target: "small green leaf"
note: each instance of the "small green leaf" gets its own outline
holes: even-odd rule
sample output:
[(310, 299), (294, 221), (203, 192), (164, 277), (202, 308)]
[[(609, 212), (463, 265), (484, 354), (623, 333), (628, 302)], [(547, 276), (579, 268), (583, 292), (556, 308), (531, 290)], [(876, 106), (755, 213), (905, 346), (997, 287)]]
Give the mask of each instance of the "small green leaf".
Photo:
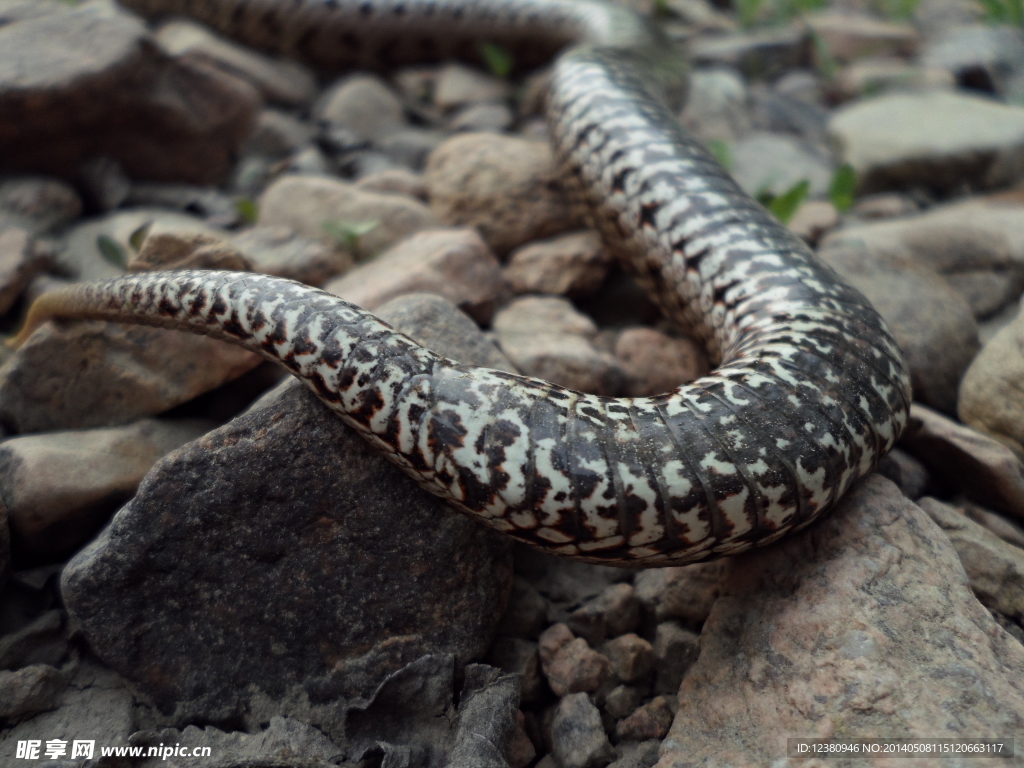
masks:
[(828, 44), (824, 38), (808, 26), (807, 28), (814, 49), (817, 68), (819, 73), (825, 80), (829, 81), (833, 80), (839, 68), (838, 64), (832, 55)]
[(111, 237), (104, 234), (97, 236), (96, 243), (97, 248), (105, 260), (116, 267), (123, 269), (127, 268), (127, 255), (123, 246)]
[(128, 241), (130, 245), (137, 254), (140, 250), (152, 226), (153, 221), (147, 221), (132, 232), (129, 236)]
[(672, 12), (668, 0), (654, 0), (653, 5), (653, 14), (657, 17), (666, 17), (672, 15)]
[(1009, 24), (1019, 27), (1024, 25), (1024, 5), (1021, 0), (1005, 0), (1006, 14), (1006, 19)]
[(856, 187), (856, 174), (851, 164), (842, 164), (835, 172), (831, 181), (828, 196), (831, 202), (840, 213), (847, 211), (853, 204)]
[(736, 0), (736, 8), (740, 25), (744, 27), (751, 27), (758, 21), (760, 16), (763, 0)]
[(502, 78), (506, 78), (511, 74), (514, 63), (513, 58), (507, 50), (495, 43), (486, 41), (480, 44), (480, 53), (485, 63), (490, 71), (495, 77)]
[(256, 223), (259, 211), (257, 203), (251, 198), (247, 197), (243, 197), (236, 200), (235, 205), (236, 211), (244, 223), (251, 225)]
[(324, 231), (339, 242), (349, 251), (354, 252), (357, 248), (359, 239), (379, 225), (379, 220), (365, 221), (354, 221), (337, 220), (337, 221), (324, 221), (321, 226)]
[(708, 150), (725, 170), (731, 170), (733, 160), (730, 146), (727, 142), (717, 139), (706, 142), (706, 146)]
[(785, 192), (775, 197), (768, 206), (769, 211), (783, 224), (787, 224), (807, 195), (809, 190), (809, 183), (806, 179), (798, 182)]

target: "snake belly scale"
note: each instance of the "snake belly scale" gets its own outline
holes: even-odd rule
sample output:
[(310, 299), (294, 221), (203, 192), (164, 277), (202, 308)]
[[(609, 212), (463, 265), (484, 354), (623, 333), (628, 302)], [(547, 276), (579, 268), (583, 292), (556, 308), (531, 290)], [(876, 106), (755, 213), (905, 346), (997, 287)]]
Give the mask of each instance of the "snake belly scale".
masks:
[(680, 85), (677, 55), (659, 33), (622, 8), (579, 0), (125, 0), (123, 4), (148, 14), (188, 14), (251, 44), (331, 65), (391, 63), (410, 47), (434, 56), (450, 55), (481, 39), (552, 49), (572, 44), (553, 64), (547, 97), (551, 135), (568, 184), (610, 246), (626, 259), (668, 315), (704, 342), (717, 367), (710, 375), (654, 398), (607, 398), (575, 392), (535, 379), (454, 363), (416, 344), (364, 310), (325, 292), (269, 276), (204, 270), (144, 273), (74, 286), (45, 296), (32, 306), (27, 331), (49, 317), (91, 318), (156, 325), (206, 334), (238, 343), (284, 365), (359, 434), (428, 490), (459, 510), (516, 539), (565, 557), (632, 567), (685, 564), (768, 544), (825, 512), (892, 447), (906, 423), (911, 395), (907, 368), (883, 321), (871, 305), (740, 189), (697, 142), (685, 133), (658, 95)]

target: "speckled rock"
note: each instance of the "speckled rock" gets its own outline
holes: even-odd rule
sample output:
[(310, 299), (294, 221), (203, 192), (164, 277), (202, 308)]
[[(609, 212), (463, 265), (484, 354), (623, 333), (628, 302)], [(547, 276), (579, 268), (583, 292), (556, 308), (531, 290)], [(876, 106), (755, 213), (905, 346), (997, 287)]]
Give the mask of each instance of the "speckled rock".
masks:
[(722, 560), (685, 566), (642, 570), (634, 578), (635, 593), (644, 611), (659, 623), (669, 619), (681, 619), (698, 625), (705, 620), (719, 594), (719, 585), (725, 567)]
[(5, 314), (10, 310), (33, 278), (53, 266), (53, 255), (32, 240), (26, 231), (19, 229), (0, 229), (0, 315)]
[(230, 243), (246, 256), (255, 271), (278, 276), (315, 286), (321, 286), (332, 278), (350, 269), (353, 262), (349, 255), (315, 240), (299, 235), (289, 228), (281, 226), (258, 226), (244, 231), (232, 237)]
[(863, 101), (839, 109), (829, 121), (829, 133), (843, 146), (843, 159), (854, 167), (862, 191), (867, 192), (920, 185), (944, 191), (959, 189), (965, 184), (978, 188), (994, 187), (1011, 182), (1019, 176), (1024, 159), (1024, 108), (1000, 104), (994, 101), (964, 94), (934, 91), (919, 93), (897, 93)]
[(424, 172), (432, 211), (446, 224), (460, 226), (475, 226), (493, 250), (501, 257), (524, 243), (580, 228), (581, 221), (571, 208), (564, 194), (550, 147), (546, 142), (482, 133), (459, 135), (448, 139), (431, 154)]
[(25, 717), (57, 708), (57, 700), (69, 682), (67, 673), (45, 664), (35, 664), (13, 671), (0, 671), (0, 717), (16, 721)]
[(317, 119), (348, 130), (359, 139), (377, 141), (406, 126), (404, 109), (400, 100), (386, 83), (377, 76), (368, 74), (358, 74), (345, 78), (329, 88), (321, 98), (314, 112)]
[(904, 737), (969, 738), (981, 733), (1017, 733), (1024, 725), (1024, 685), (1016, 671), (1024, 664), (1024, 647), (1000, 628), (971, 592), (954, 549), (940, 529), (889, 482), (876, 476), (864, 481), (822, 522), (768, 550), (734, 558), (724, 589), (703, 629), (700, 658), (687, 674), (679, 693), (679, 710), (662, 748), (659, 768), (717, 761), (721, 764), (768, 764), (786, 754), (786, 738), (796, 732), (808, 738), (874, 738), (880, 733), (897, 733)]
[(1003, 444), (985, 435), (918, 404), (913, 404), (907, 428), (901, 438), (900, 445), (927, 466), (934, 475), (953, 482), (970, 498), (986, 507), (1024, 519), (1024, 465), (1019, 457)]
[[(358, 259), (376, 255), (413, 233), (438, 226), (438, 219), (424, 204), (405, 196), (367, 191), (333, 178), (291, 175), (280, 178), (268, 187), (260, 199), (259, 225), (288, 226), (301, 235), (349, 250)], [(340, 243), (324, 226), (343, 231), (352, 229), (351, 242)]]
[(676, 621), (665, 621), (657, 625), (653, 647), (655, 658), (655, 691), (673, 696), (677, 694), (683, 677), (699, 656), (700, 648), (700, 635), (683, 627)]
[(112, 426), (129, 423), (143, 417), (155, 415), (217, 387), (255, 367), (262, 358), (241, 348), (201, 336), (156, 328), (91, 321), (45, 324), (0, 368), (0, 424), (10, 434)]
[(517, 674), (520, 679), (522, 703), (530, 703), (539, 700), (547, 689), (546, 682), (542, 674), (538, 652), (538, 644), (532, 641), (514, 637), (497, 637), (489, 652), (488, 662), (506, 672)]
[(157, 42), (170, 56), (184, 56), (190, 59), (205, 61), (220, 69), (245, 80), (255, 87), (268, 102), (298, 107), (310, 101), (316, 93), (316, 81), (312, 72), (296, 62), (288, 60), (276, 60), (213, 34), (208, 27), (189, 21), (175, 20), (162, 25), (155, 35)]
[(214, 424), (195, 420), (177, 422), (164, 420), (146, 419), (124, 427), (49, 433), (11, 438), (0, 444), (0, 503), (4, 507), (16, 547), (22, 556), (54, 561), (68, 555), (90, 539), (116, 508), (132, 496), (142, 478), (160, 457), (213, 428)]
[(931, 497), (925, 497), (917, 503), (948, 536), (967, 574), (972, 590), (984, 605), (1018, 621), (1024, 618), (1024, 550), (1006, 542), (959, 511)]
[(615, 754), (602, 725), (599, 711), (585, 693), (575, 693), (563, 697), (556, 710), (552, 724), (553, 755), (561, 768), (602, 768), (612, 761)]
[(607, 657), (590, 648), (585, 639), (575, 637), (565, 624), (555, 624), (548, 628), (539, 638), (539, 654), (542, 668), (548, 682), (556, 696), (562, 697), (567, 694), (583, 691), (597, 691), (610, 675), (611, 667)]
[[(255, 719), (280, 714), (320, 723), (332, 738), (344, 727), (339, 719), (355, 699), (368, 697), (385, 677), (426, 652), (454, 653), (461, 664), (484, 655), (505, 605), (512, 578), (507, 542), (428, 495), (369, 447), (299, 384), (289, 381), (245, 414), (158, 463), (108, 529), (64, 569), (61, 594), (72, 618), (95, 653), (146, 693), (166, 716), (216, 721), (250, 712)], [(457, 359), (474, 356), (463, 331), (447, 336), (452, 325), (436, 324), (419, 337), (422, 342)]]
[(653, 328), (641, 327), (624, 330), (616, 340), (614, 352), (626, 375), (625, 394), (632, 397), (650, 396), (670, 391), (707, 373), (709, 366), (703, 349), (695, 342), (687, 338), (674, 338)]
[(633, 633), (627, 633), (614, 638), (602, 646), (601, 651), (610, 661), (612, 674), (621, 681), (628, 683), (636, 682), (648, 676), (653, 671), (655, 659), (653, 648), (650, 643)]
[(517, 249), (510, 255), (508, 264), (504, 271), (504, 278), (515, 294), (532, 293), (567, 295), (571, 296), (591, 293), (599, 287), (607, 275), (612, 262), (612, 254), (604, 247), (598, 232), (587, 230), (528, 244)]
[(633, 631), (638, 625), (640, 617), (640, 605), (632, 585), (625, 583), (609, 585), (597, 596), (586, 602), (570, 614), (567, 623), (574, 633), (582, 637), (595, 646), (607, 637), (613, 638)]
[(168, 56), (153, 44), (140, 20), (109, 5), (90, 3), (64, 11), (18, 21), (0, 28), (0, 172), (38, 171), (71, 177), (83, 161), (102, 155), (118, 161), (131, 178), (216, 183), (226, 177), (235, 154), (247, 135), (261, 101), (251, 85), (206, 63)]
[(504, 286), (498, 261), (474, 229), (436, 229), (419, 232), (393, 246), (376, 258), (327, 283), (324, 290), (371, 310), (398, 296), (414, 292), (435, 293), (455, 304), (481, 324), (488, 324)]
[(659, 695), (651, 701), (638, 708), (633, 713), (616, 724), (615, 732), (617, 737), (622, 740), (639, 741), (664, 738), (672, 722), (673, 713), (666, 699)]

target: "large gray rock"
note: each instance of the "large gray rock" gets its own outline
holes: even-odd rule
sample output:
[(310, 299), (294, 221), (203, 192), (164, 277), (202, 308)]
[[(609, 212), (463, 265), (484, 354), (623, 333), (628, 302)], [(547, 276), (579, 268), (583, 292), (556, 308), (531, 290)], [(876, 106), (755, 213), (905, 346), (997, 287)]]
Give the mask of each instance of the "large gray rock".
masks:
[(873, 738), (881, 734), (931, 738), (976, 738), (983, 733), (1019, 737), (1024, 729), (1024, 647), (998, 626), (972, 593), (956, 553), (943, 532), (890, 482), (873, 475), (855, 489), (832, 514), (808, 530), (760, 553), (734, 558), (723, 591), (702, 631), (700, 657), (684, 679), (679, 694), (679, 710), (661, 750), (660, 768), (679, 768), (696, 764), (767, 765), (787, 754), (787, 736)]
[(80, 7), (20, 20), (0, 27), (0, 172), (40, 171), (66, 177), (74, 175), (82, 163), (100, 155), (115, 159), (132, 178), (210, 183), (222, 181), (249, 130), (261, 100), (254, 87), (205, 63), (166, 56), (153, 42), (141, 21), (108, 3), (90, 2)]
[[(172, 722), (196, 717), (213, 722), (247, 713), (253, 720), (281, 714), (320, 724), (332, 738), (342, 730), (342, 717), (355, 700), (367, 699), (384, 678), (424, 653), (453, 653), (461, 664), (484, 655), (504, 608), (512, 578), (508, 544), (496, 534), (449, 510), (370, 448), (306, 390), (295, 382), (265, 397), (252, 410), (158, 463), (104, 533), (65, 567), (61, 590), (71, 618), (98, 656), (138, 686)], [(422, 340), (441, 352), (472, 363), (487, 363), (490, 359), (473, 359), (461, 333), (444, 343), (444, 323), (435, 323)]]

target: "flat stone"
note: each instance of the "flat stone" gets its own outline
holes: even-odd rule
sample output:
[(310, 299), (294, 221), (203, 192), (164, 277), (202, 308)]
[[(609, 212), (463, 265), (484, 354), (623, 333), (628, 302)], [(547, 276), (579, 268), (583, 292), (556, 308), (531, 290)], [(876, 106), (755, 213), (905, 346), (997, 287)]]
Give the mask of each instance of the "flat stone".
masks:
[(261, 362), (259, 356), (238, 347), (193, 334), (142, 326), (92, 321), (76, 321), (68, 323), (48, 322), (38, 329), (0, 368), (0, 422), (9, 435), (119, 425), (156, 415), (236, 378)]
[[(438, 218), (424, 204), (402, 195), (371, 192), (333, 178), (291, 175), (282, 177), (270, 185), (262, 195), (259, 204), (259, 225), (288, 226), (300, 235), (349, 251), (358, 259), (377, 255), (413, 233), (439, 226)], [(336, 230), (344, 231), (351, 229), (350, 242), (338, 242)]]
[(0, 226), (9, 226), (26, 229), (32, 235), (51, 234), (69, 224), (80, 216), (82, 211), (82, 202), (74, 187), (62, 180), (43, 177), (24, 176), (4, 179), (0, 184)]
[(731, 147), (732, 164), (729, 171), (743, 189), (753, 197), (765, 192), (775, 195), (782, 194), (804, 179), (810, 183), (809, 194), (813, 196), (824, 194), (828, 189), (833, 174), (831, 162), (815, 153), (804, 143), (790, 135), (761, 132), (756, 132), (738, 140)]
[(696, 65), (714, 65), (735, 67), (748, 77), (771, 78), (787, 71), (809, 63), (811, 51), (810, 40), (806, 30), (794, 27), (755, 32), (726, 35), (705, 35), (690, 42), (690, 55)]
[(486, 131), (500, 133), (509, 129), (515, 121), (515, 116), (510, 108), (504, 104), (481, 103), (467, 106), (454, 114), (448, 122), (448, 131), (453, 132), (477, 132)]
[(0, 229), (0, 315), (6, 314), (14, 305), (33, 278), (53, 267), (54, 261), (52, 254), (40, 247), (30, 237), (26, 231), (19, 229)]
[(927, 466), (934, 475), (955, 483), (967, 497), (988, 508), (1004, 512), (1016, 518), (1024, 519), (1024, 465), (1019, 457), (1004, 444), (967, 426), (958, 423), (919, 404), (913, 404), (907, 428), (901, 438), (900, 445)]
[(856, 99), (866, 94), (878, 95), (884, 93), (942, 89), (951, 90), (957, 85), (955, 80), (946, 70), (924, 67), (895, 57), (880, 57), (855, 60), (844, 67), (835, 75), (835, 87), (845, 99)]
[(708, 373), (710, 367), (703, 349), (695, 342), (687, 338), (674, 338), (652, 328), (641, 327), (624, 330), (616, 339), (614, 352), (626, 375), (625, 393), (632, 397), (651, 396), (671, 391)]
[(348, 130), (360, 139), (376, 142), (404, 127), (407, 123), (401, 101), (391, 88), (378, 76), (367, 74), (356, 74), (345, 78), (328, 88), (318, 102), (313, 114), (317, 119)]
[(615, 753), (605, 733), (598, 710), (585, 693), (576, 693), (565, 696), (558, 704), (552, 724), (553, 754), (560, 768), (602, 768), (614, 759)]
[(866, 16), (826, 11), (807, 15), (805, 22), (824, 42), (829, 55), (840, 62), (876, 55), (907, 56), (914, 54), (919, 44), (919, 36), (912, 24), (880, 20)]
[(204, 61), (224, 71), (247, 81), (269, 102), (297, 107), (307, 103), (314, 97), (317, 89), (316, 79), (312, 72), (300, 64), (290, 60), (276, 60), (213, 34), (208, 27), (189, 21), (175, 20), (163, 24), (155, 34), (157, 42), (169, 55), (177, 57), (184, 56), (194, 60)]
[(723, 591), (703, 629), (700, 658), (687, 674), (679, 692), (679, 710), (661, 750), (660, 768), (715, 761), (731, 764), (768, 765), (786, 754), (786, 739), (796, 732), (807, 738), (876, 738), (879, 733), (898, 733), (901, 737), (976, 738), (979, 733), (1017, 733), (1024, 722), (1024, 684), (1018, 672), (1024, 664), (1024, 647), (998, 626), (970, 590), (955, 551), (939, 527), (886, 480), (873, 475), (854, 489), (833, 513), (805, 531), (761, 552), (734, 558)]
[[(300, 384), (289, 382), (228, 424), (157, 463), (140, 490), (96, 541), (77, 555), (62, 573), (62, 595), (70, 615), (93, 650), (147, 695), (162, 714), (179, 723), (195, 717), (208, 722), (247, 715), (256, 721), (278, 714), (322, 724), (332, 738), (355, 727), (341, 719), (357, 700), (366, 701), (385, 678), (426, 653), (454, 654), (460, 666), (486, 652), (503, 611), (512, 579), (508, 542), (432, 498), (364, 442)], [(452, 324), (436, 323), (420, 340), (454, 358), (477, 364), (463, 331), (447, 336)]]
[(948, 536), (967, 574), (972, 590), (984, 605), (1018, 621), (1024, 617), (1024, 550), (1006, 542), (959, 511), (931, 497), (924, 497), (917, 503)]
[(1024, 528), (1012, 522), (1002, 515), (990, 511), (971, 503), (965, 503), (958, 506), (968, 517), (996, 535), (1001, 539), (1024, 550)]
[(140, 481), (159, 458), (213, 428), (214, 424), (203, 421), (174, 421), (146, 419), (124, 427), (49, 433), (11, 438), (0, 444), (0, 496), (17, 549), (24, 556), (54, 561), (68, 555), (91, 538), (113, 512), (133, 495)]
[(1001, 104), (991, 100), (965, 94), (935, 91), (920, 93), (898, 93), (863, 101), (837, 110), (829, 122), (829, 133), (842, 147), (843, 159), (854, 167), (862, 192), (907, 188), (919, 185), (946, 192), (961, 189), (965, 183), (975, 188), (990, 188), (1010, 183), (1019, 176), (1024, 157), (1024, 108)]
[(431, 208), (441, 221), (451, 226), (475, 226), (495, 253), (501, 258), (519, 245), (582, 227), (582, 222), (566, 199), (550, 146), (545, 142), (485, 133), (456, 135), (439, 146), (428, 159), (425, 174)]
[(589, 294), (598, 289), (607, 275), (613, 259), (611, 254), (604, 246), (598, 233), (590, 230), (526, 244), (512, 252), (504, 272), (504, 279), (515, 294), (534, 293), (575, 296)]
[(470, 104), (482, 102), (501, 102), (511, 97), (512, 89), (509, 82), (461, 64), (453, 63), (444, 66), (438, 71), (435, 82), (433, 99), (435, 106), (446, 111)]
[(231, 244), (246, 256), (255, 271), (294, 280), (317, 287), (351, 268), (353, 263), (350, 256), (313, 239), (299, 235), (286, 226), (258, 226), (241, 232), (230, 239)]
[(927, 66), (945, 71), (960, 85), (999, 94), (1006, 98), (1019, 94), (1024, 85), (1021, 81), (1024, 70), (1024, 43), (1018, 30), (1008, 26), (997, 26), (986, 24), (955, 25), (928, 42), (921, 52), (920, 60)]
[(439, 229), (419, 232), (393, 246), (372, 261), (361, 265), (327, 284), (324, 290), (371, 310), (392, 299), (408, 293), (435, 293), (455, 304), (481, 324), (488, 324), (503, 286), (499, 262), (474, 229)]
[(102, 155), (117, 161), (131, 178), (217, 184), (228, 174), (236, 152), (248, 134), (261, 99), (250, 84), (203, 62), (169, 57), (154, 44), (141, 21), (111, 5), (90, 3), (62, 12), (16, 21), (0, 29), (0, 172), (41, 172), (66, 177), (74, 176), (83, 162)]

